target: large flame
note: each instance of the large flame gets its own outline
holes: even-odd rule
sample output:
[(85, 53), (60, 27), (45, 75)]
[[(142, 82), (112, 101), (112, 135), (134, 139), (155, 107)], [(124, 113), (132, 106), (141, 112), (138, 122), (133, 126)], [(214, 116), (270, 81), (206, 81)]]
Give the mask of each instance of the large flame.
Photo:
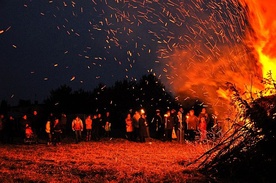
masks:
[[(255, 39), (252, 39), (253, 35), (249, 36), (249, 38), (252, 42), (252, 44), (258, 53), (259, 57), (259, 60), (262, 65), (263, 74), (264, 78), (268, 72), (276, 69), (276, 15), (275, 17), (276, 8), (274, 5), (275, 1), (271, 0), (244, 0), (243, 4), (248, 6), (250, 14), (249, 15), (249, 21), (254, 31)], [(275, 77), (275, 73), (271, 72), (273, 73)]]
[[(259, 91), (265, 89), (261, 81), (267, 74), (270, 70), (275, 75), (272, 71), (276, 69), (276, 25), (275, 18), (276, 8), (273, 0), (239, 0), (239, 3), (233, 3), (236, 9), (242, 7), (241, 16), (234, 16), (230, 17), (229, 24), (234, 23), (231, 25), (219, 25), (220, 27), (224, 26), (229, 29), (230, 38), (235, 37), (239, 37), (241, 41), (228, 41), (226, 45), (225, 42), (216, 42), (213, 46), (211, 41), (207, 43), (211, 45), (207, 50), (202, 47), (203, 41), (194, 41), (194, 44), (189, 45), (189, 49), (182, 49), (176, 50), (171, 58), (171, 62), (166, 66), (172, 68), (167, 77), (172, 80), (170, 83), (173, 89), (180, 97), (187, 98), (187, 96), (199, 99), (212, 106), (214, 112), (220, 114), (221, 118), (225, 119), (234, 110), (229, 104), (229, 92), (225, 87), (225, 82), (230, 82), (234, 84), (241, 94), (247, 93), (251, 97)], [(208, 38), (215, 36), (207, 30)], [(209, 20), (212, 22), (221, 23), (214, 20)], [(240, 34), (236, 34), (239, 30)]]

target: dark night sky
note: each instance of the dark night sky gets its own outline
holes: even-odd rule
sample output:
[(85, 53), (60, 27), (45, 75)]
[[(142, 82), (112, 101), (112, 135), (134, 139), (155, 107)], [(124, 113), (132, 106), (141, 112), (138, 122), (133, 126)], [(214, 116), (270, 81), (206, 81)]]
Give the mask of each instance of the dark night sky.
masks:
[[(0, 100), (5, 99), (10, 103), (17, 104), (18, 99), (26, 99), (42, 101), (48, 96), (51, 89), (55, 89), (64, 83), (70, 86), (75, 90), (80, 89), (91, 90), (101, 82), (110, 86), (120, 79), (139, 79), (142, 75), (147, 74), (149, 70), (159, 75), (165, 75), (166, 57), (176, 49), (192, 49), (191, 45), (199, 39), (202, 45), (206, 37), (197, 38), (193, 37), (193, 30), (198, 31), (202, 28), (207, 36), (214, 35), (216, 31), (231, 25), (214, 22), (207, 23), (211, 14), (223, 8), (231, 9), (231, 4), (222, 6), (218, 5), (219, 0), (207, 1), (201, 4), (191, 0), (185, 2), (177, 0), (160, 2), (156, 1), (131, 1), (127, 3), (101, 0), (83, 1), (56, 0), (51, 1), (39, 0), (0, 0), (0, 62), (1, 66), (0, 73)], [(218, 19), (229, 19), (228, 14), (220, 14)], [(203, 54), (207, 49), (198, 47)], [(194, 6), (200, 4), (201, 8)], [(238, 12), (235, 8), (233, 13)], [(233, 37), (229, 37), (230, 42)], [(201, 21), (206, 23), (202, 25)]]
[[(103, 29), (94, 31), (92, 26), (88, 22), (90, 21), (95, 24), (108, 15), (100, 15), (90, 10), (94, 6), (98, 11), (108, 8), (96, 6), (91, 3), (81, 3), (77, 8), (65, 7), (62, 4), (56, 3), (51, 4), (45, 1), (36, 1), (38, 2), (11, 0), (2, 0), (0, 3), (0, 15), (1, 19), (0, 30), (5, 30), (0, 36), (1, 41), (0, 50), (1, 70), (0, 74), (1, 82), (1, 86), (0, 99), (6, 99), (10, 102), (16, 101), (20, 98), (22, 99), (41, 100), (48, 96), (51, 89), (55, 89), (62, 84), (66, 84), (76, 89), (82, 88), (86, 90), (91, 90), (101, 82), (108, 85), (112, 85), (115, 81), (133, 77), (139, 79), (142, 75), (147, 73), (147, 69), (152, 67), (154, 64), (142, 59), (150, 60), (155, 58), (155, 54), (143, 54), (139, 57), (128, 59), (136, 59), (132, 69), (127, 62), (127, 47), (134, 45), (132, 44), (126, 45), (121, 49), (113, 47), (109, 54), (104, 47), (107, 46), (106, 41), (106, 33)], [(84, 12), (77, 17), (72, 16), (72, 11), (83, 6)], [(65, 32), (72, 29), (78, 33), (79, 37), (73, 34), (69, 35)], [(65, 8), (59, 11), (57, 7)], [(122, 39), (124, 35), (119, 35)], [(90, 58), (85, 58), (86, 54)], [(115, 55), (118, 59), (114, 60)], [(68, 22), (63, 19), (67, 18)], [(76, 78), (71, 81), (74, 76)], [(90, 30), (93, 35), (90, 35)], [(60, 30), (56, 27), (59, 26)]]

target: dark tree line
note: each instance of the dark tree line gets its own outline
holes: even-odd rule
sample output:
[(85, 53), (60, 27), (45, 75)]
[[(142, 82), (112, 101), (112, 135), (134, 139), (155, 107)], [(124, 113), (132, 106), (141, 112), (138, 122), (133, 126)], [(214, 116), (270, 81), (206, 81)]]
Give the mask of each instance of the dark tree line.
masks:
[[(182, 102), (175, 98), (172, 93), (168, 91), (158, 78), (152, 74), (142, 76), (140, 80), (124, 80), (115, 82), (114, 85), (109, 87), (102, 83), (101, 83), (91, 91), (86, 91), (82, 89), (74, 91), (69, 85), (62, 85), (57, 88), (50, 91), (49, 95), (40, 106), (43, 105), (43, 112), (46, 116), (51, 113), (58, 114), (64, 113), (67, 114), (93, 114), (99, 112), (109, 111), (114, 114), (119, 115), (123, 115), (130, 110), (134, 111), (142, 108), (145, 109), (148, 115), (154, 114), (157, 108), (164, 112), (169, 108), (173, 108), (177, 109), (181, 106), (186, 110), (193, 108), (198, 112), (197, 107), (201, 108), (200, 104), (202, 101), (192, 98), (190, 100), (186, 100)], [(24, 100), (20, 99), (17, 107), (26, 109), (27, 113), (31, 113), (38, 103), (32, 104), (31, 100)], [(12, 109), (13, 107), (8, 104), (6, 100), (1, 100), (0, 113), (6, 113)], [(113, 116), (118, 118), (119, 116)]]
[(45, 106), (49, 112), (60, 113), (94, 113), (100, 111), (116, 111), (116, 113), (123, 112), (130, 110), (138, 110), (144, 108), (150, 112), (154, 111), (157, 108), (164, 110), (168, 107), (177, 107), (177, 103), (172, 95), (166, 90), (164, 85), (152, 74), (143, 76), (139, 81), (131, 81), (125, 80), (121, 81), (117, 81), (113, 86), (109, 87), (103, 84), (99, 84), (93, 91), (85, 91), (82, 89), (74, 91), (68, 85), (63, 85), (58, 88), (51, 91), (49, 96), (44, 102)]

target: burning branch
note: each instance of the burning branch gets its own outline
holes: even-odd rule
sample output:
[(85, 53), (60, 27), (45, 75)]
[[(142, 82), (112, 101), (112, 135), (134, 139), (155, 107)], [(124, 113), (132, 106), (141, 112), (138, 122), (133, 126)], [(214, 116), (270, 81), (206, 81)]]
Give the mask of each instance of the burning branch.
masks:
[[(233, 84), (227, 83), (228, 89), (232, 91), (231, 101), (234, 106), (239, 109), (232, 126), (224, 135), (220, 142), (215, 146), (193, 162), (190, 164), (199, 163), (198, 169), (203, 173), (214, 178), (227, 178), (227, 180), (234, 177), (239, 180), (249, 181), (248, 179), (256, 181), (260, 180), (264, 181), (264, 178), (267, 182), (274, 176), (272, 171), (275, 167), (275, 153), (271, 148), (271, 144), (275, 144), (276, 140), (276, 125), (275, 121), (276, 107), (276, 95), (259, 98), (249, 102), (240, 95), (239, 92)], [(264, 82), (275, 85), (275, 81), (270, 77), (264, 80)], [(258, 172), (258, 174), (252, 174), (252, 172)], [(271, 88), (275, 91), (275, 87)]]
[(264, 78), (262, 81), (262, 85), (263, 83), (265, 87), (264, 91), (261, 91), (260, 94), (261, 97), (265, 96), (270, 95), (276, 94), (276, 82), (273, 78), (272, 72), (270, 70), (267, 74), (267, 78)]

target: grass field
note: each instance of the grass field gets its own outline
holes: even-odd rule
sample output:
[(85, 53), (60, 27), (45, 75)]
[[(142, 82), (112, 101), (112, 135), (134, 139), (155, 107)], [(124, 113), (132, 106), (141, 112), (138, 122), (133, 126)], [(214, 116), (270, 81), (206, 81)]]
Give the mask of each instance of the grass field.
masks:
[(23, 145), (25, 144), (9, 145), (0, 144), (0, 178), (1, 182), (91, 182), (183, 182), (209, 182), (204, 176), (195, 171), (196, 165), (185, 167), (185, 164), (192, 161), (210, 148), (208, 145), (196, 145), (191, 143), (163, 142), (151, 139), (147, 139), (147, 143), (130, 142), (124, 139), (104, 139), (99, 142), (82, 142), (78, 144), (64, 140), (62, 144), (55, 146), (43, 144)]

